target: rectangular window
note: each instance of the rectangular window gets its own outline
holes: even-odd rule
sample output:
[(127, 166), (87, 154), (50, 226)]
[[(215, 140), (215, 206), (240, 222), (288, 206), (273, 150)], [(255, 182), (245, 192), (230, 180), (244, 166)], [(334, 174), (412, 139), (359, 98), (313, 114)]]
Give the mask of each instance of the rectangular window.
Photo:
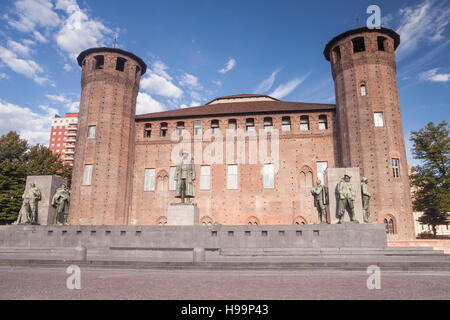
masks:
[(247, 119), (246, 122), (246, 128), (247, 132), (255, 132), (255, 124), (254, 119)]
[(89, 126), (88, 131), (88, 138), (95, 138), (96, 128), (96, 126)]
[(396, 158), (392, 159), (392, 163), (393, 173), (394, 178), (398, 178), (400, 177), (399, 170), (399, 159), (394, 159)]
[(174, 191), (172, 190), (176, 190), (176, 184), (175, 177), (176, 171), (176, 167), (170, 167), (170, 183), (169, 190)]
[(361, 88), (361, 96), (363, 97), (367, 96), (367, 90), (366, 85), (361, 85), (360, 90)]
[(227, 184), (227, 189), (232, 190), (237, 190), (238, 188), (238, 166), (236, 165), (228, 165)]
[(200, 189), (203, 190), (210, 190), (211, 186), (211, 167), (209, 166), (201, 166), (201, 170)]
[(290, 117), (283, 117), (282, 120), (282, 130), (283, 132), (287, 132), (291, 131), (291, 122)]
[(322, 115), (320, 116), (319, 117), (319, 130), (327, 130), (328, 128), (327, 116), (326, 115)]
[(320, 179), (323, 184), (324, 182), (324, 172), (327, 170), (328, 166), (328, 162), (317, 162), (317, 175), (318, 179)]
[(152, 125), (150, 124), (145, 124), (145, 128), (144, 135), (145, 138), (151, 138), (152, 132)]
[(202, 121), (200, 120), (195, 120), (194, 123), (194, 135), (197, 136), (202, 134)]
[(83, 185), (91, 185), (92, 181), (92, 179), (93, 165), (85, 165), (84, 176)]
[(145, 169), (145, 178), (144, 187), (144, 191), (154, 191), (155, 189), (155, 178), (156, 170), (154, 169)]
[(384, 117), (383, 113), (374, 113), (374, 119), (375, 127), (384, 127)]
[(274, 165), (272, 164), (267, 164), (265, 165), (264, 166), (264, 188), (267, 189), (274, 189)]
[(300, 121), (300, 130), (303, 131), (308, 131), (310, 130), (309, 117), (310, 116), (301, 116)]

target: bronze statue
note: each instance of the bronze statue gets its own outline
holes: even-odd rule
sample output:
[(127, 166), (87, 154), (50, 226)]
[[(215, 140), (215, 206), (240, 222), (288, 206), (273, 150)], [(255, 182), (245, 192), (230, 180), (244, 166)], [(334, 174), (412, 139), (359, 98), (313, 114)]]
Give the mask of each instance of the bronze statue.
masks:
[(58, 225), (62, 225), (67, 226), (67, 220), (69, 211), (70, 195), (66, 185), (64, 184), (59, 188), (57, 189), (52, 199), (52, 206), (56, 208), (57, 210), (56, 219), (56, 224)]
[(183, 156), (176, 168), (175, 178), (176, 184), (176, 198), (181, 198), (181, 203), (185, 203), (185, 199), (187, 199), (187, 203), (190, 203), (190, 199), (195, 197), (195, 193), (194, 182), (196, 178), (195, 167), (193, 159), (189, 159), (189, 153), (184, 150)]
[(371, 195), (368, 188), (368, 179), (364, 177), (363, 176), (361, 183), (362, 202), (363, 206), (363, 214), (364, 222), (367, 223), (371, 223), (370, 218), (370, 203)]
[[(36, 187), (35, 183), (31, 183), (29, 191), (25, 191), (22, 197), (23, 199), (23, 204), (22, 208), (26, 214), (26, 224), (38, 225), (38, 203), (41, 199), (41, 191)], [(23, 217), (22, 210), (15, 224), (20, 224), (24, 221)]]
[(339, 182), (338, 186), (339, 204), (338, 216), (339, 220), (338, 224), (341, 224), (343, 222), (345, 211), (347, 210), (350, 218), (350, 222), (355, 223), (360, 223), (355, 218), (354, 202), (356, 197), (356, 193), (353, 186), (351, 182), (351, 176), (346, 174), (343, 179)]
[(317, 187), (312, 189), (311, 192), (314, 197), (314, 204), (318, 211), (319, 223), (322, 224), (326, 224), (328, 223), (326, 207), (327, 202), (326, 197), (326, 191), (320, 179), (318, 179), (317, 182)]

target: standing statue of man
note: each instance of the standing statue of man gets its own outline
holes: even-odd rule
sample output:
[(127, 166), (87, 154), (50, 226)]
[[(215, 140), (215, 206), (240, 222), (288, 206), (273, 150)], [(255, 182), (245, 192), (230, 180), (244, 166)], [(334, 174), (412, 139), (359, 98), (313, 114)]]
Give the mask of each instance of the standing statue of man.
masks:
[(362, 205), (363, 203), (363, 214), (364, 222), (367, 223), (371, 223), (370, 218), (370, 203), (371, 195), (369, 191), (368, 184), (368, 179), (365, 177), (363, 177), (361, 183)]
[(338, 216), (339, 220), (338, 224), (341, 224), (343, 221), (345, 212), (347, 209), (351, 223), (360, 223), (355, 218), (354, 202), (356, 197), (356, 192), (351, 181), (351, 175), (346, 174), (343, 179), (339, 182), (338, 186), (339, 204)]
[(187, 199), (187, 203), (190, 203), (190, 199), (195, 197), (194, 182), (196, 178), (195, 167), (193, 159), (189, 159), (189, 153), (184, 150), (183, 156), (176, 168), (175, 178), (176, 184), (176, 198), (181, 198), (181, 203), (185, 203), (185, 199)]
[[(38, 225), (38, 201), (41, 200), (41, 191), (36, 187), (35, 183), (31, 183), (29, 191), (25, 191), (22, 197), (23, 199), (23, 209), (25, 210), (26, 216), (27, 224)], [(19, 224), (22, 223), (23, 217), (20, 213), (18, 219), (15, 224)]]
[(58, 225), (62, 225), (67, 226), (67, 220), (69, 211), (70, 195), (66, 185), (64, 184), (59, 188), (57, 189), (52, 199), (52, 206), (56, 208), (57, 209), (56, 220), (56, 224)]
[(320, 179), (318, 179), (317, 182), (317, 187), (312, 189), (311, 192), (314, 197), (314, 204), (318, 211), (319, 223), (322, 224), (326, 224), (328, 223), (326, 207), (327, 202), (326, 197), (326, 192), (324, 187)]

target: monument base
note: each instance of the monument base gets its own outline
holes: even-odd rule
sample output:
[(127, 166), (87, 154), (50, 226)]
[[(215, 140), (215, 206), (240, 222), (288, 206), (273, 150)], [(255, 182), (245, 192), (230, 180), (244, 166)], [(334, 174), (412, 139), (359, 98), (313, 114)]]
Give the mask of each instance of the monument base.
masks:
[(196, 204), (188, 203), (180, 203), (178, 204), (171, 204), (168, 209), (167, 220), (167, 225), (172, 226), (192, 226), (199, 225), (199, 209)]

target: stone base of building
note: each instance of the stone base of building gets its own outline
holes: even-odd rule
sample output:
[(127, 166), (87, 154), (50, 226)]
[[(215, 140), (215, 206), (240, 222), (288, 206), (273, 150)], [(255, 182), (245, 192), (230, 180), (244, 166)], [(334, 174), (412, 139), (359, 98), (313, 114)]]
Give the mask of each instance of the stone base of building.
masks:
[(450, 256), (430, 248), (388, 248), (384, 225), (376, 224), (364, 224), (358, 225), (349, 224), (343, 225), (256, 226), (123, 226), (10, 226), (0, 227), (0, 265), (19, 266), (36, 266), (76, 264), (82, 266), (116, 268), (136, 268), (187, 269), (196, 268), (217, 270), (221, 269), (246, 270), (261, 269), (316, 270), (321, 269), (354, 270), (365, 271), (368, 266), (377, 265), (384, 270), (448, 270), (450, 266)]
[(196, 204), (184, 203), (180, 203), (178, 204), (171, 204), (168, 209), (167, 218), (167, 225), (172, 226), (194, 226), (199, 225), (199, 209)]

